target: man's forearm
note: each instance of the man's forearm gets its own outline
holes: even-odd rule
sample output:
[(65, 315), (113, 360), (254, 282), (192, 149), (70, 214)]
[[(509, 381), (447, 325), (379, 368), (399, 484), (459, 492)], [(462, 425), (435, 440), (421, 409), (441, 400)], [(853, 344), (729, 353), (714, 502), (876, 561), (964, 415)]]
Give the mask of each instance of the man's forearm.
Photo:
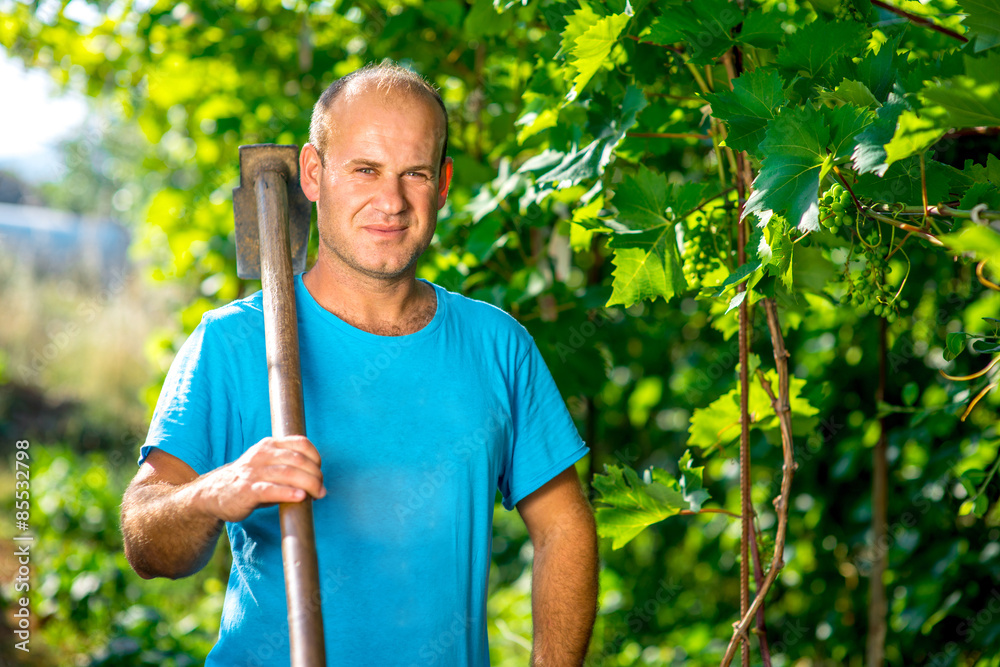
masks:
[(598, 553), (592, 518), (586, 517), (577, 526), (560, 528), (535, 547), (532, 581), (533, 648), (531, 667), (578, 667), (584, 663), (597, 611), (598, 579)]
[(122, 526), (125, 554), (136, 573), (145, 578), (166, 577), (174, 579), (190, 575), (202, 568), (210, 558), (223, 525), (223, 521), (197, 510), (194, 500), (198, 490), (197, 481), (177, 486), (167, 483), (146, 484), (130, 488), (124, 496), (122, 508)]

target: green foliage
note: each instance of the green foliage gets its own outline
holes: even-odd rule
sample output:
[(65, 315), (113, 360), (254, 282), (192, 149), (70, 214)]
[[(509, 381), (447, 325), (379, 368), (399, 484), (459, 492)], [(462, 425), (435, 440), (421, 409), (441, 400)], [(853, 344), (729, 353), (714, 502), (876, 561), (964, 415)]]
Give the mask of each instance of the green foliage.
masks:
[(29, 450), (31, 458), (32, 527), (35, 538), (32, 554), (33, 571), (31, 597), (40, 630), (31, 645), (40, 665), (65, 664), (65, 656), (85, 656), (88, 665), (148, 666), (159, 665), (189, 666), (202, 662), (218, 631), (224, 585), (217, 574), (228, 569), (228, 558), (219, 558), (201, 574), (182, 582), (141, 582), (125, 560), (117, 520), (123, 489), (132, 472), (131, 457), (75, 454), (71, 449), (33, 442)]
[(965, 0), (961, 3), (963, 9), (969, 14), (963, 23), (975, 37), (975, 51), (980, 51), (1000, 45), (1000, 8), (988, 0)]
[[(729, 445), (740, 438), (740, 403), (739, 390), (737, 386), (706, 407), (695, 410), (691, 418), (688, 443), (706, 449)], [(778, 419), (769, 397), (762, 386), (766, 383), (771, 386), (773, 392), (776, 385), (774, 371), (769, 371), (750, 386), (749, 409), (751, 416), (751, 427), (760, 429), (777, 441)], [(789, 403), (793, 416), (793, 424), (799, 435), (808, 435), (813, 429), (817, 421), (812, 419), (818, 412), (801, 394), (806, 382), (794, 377), (790, 384)]]
[(573, 80), (573, 88), (567, 96), (569, 102), (576, 98), (598, 70), (604, 66), (631, 16), (624, 14), (616, 14), (599, 19), (584, 32), (573, 40), (567, 65), (577, 72)]
[[(238, 143), (305, 141), (309, 108), (326, 83), (367, 61), (391, 57), (412, 65), (439, 85), (451, 115), (456, 181), (419, 275), (511, 311), (534, 335), (588, 442), (600, 531), (612, 544), (603, 550), (602, 603), (591, 664), (717, 664), (736, 612), (738, 539), (727, 514), (740, 508), (732, 446), (740, 431), (735, 308), (745, 302), (752, 345), (750, 399), (753, 503), (764, 534), (761, 558), (768, 560), (782, 462), (775, 411), (761, 381), (778, 391), (760, 300), (774, 298), (791, 357), (790, 401), (797, 464), (782, 573), (764, 608), (772, 646), (784, 664), (861, 664), (872, 561), (888, 555), (888, 664), (989, 664), (1000, 636), (1000, 622), (974, 620), (990, 603), (1000, 566), (997, 460), (997, 312), (999, 173), (997, 23), (993, 3), (972, 0), (893, 3), (955, 35), (944, 34), (860, 0), (811, 2), (572, 2), (537, 0), (522, 3), (380, 2), (301, 5), (271, 1), (225, 9), (204, 0), (114, 16), (88, 28), (57, 14), (39, 17), (20, 4), (0, 21), (0, 43), (33, 65), (119, 105), (122, 124), (140, 127), (150, 144), (129, 165), (148, 198), (136, 206), (135, 223), (155, 277), (188, 287), (191, 305), (178, 315), (177, 330), (192, 329), (203, 311), (256, 288), (235, 278), (230, 193), (235, 181)], [(525, 535), (498, 523), (490, 636), (497, 664), (523, 664), (528, 639)], [(889, 454), (889, 532), (871, 535), (871, 451), (884, 433)], [(740, 157), (756, 179), (740, 199)], [(172, 332), (150, 348), (167, 357), (179, 337)], [(880, 362), (886, 366), (886, 392), (876, 401)], [(184, 616), (168, 608), (157, 628)], [(743, 261), (736, 225), (747, 226)]]
[(680, 264), (680, 255), (676, 239), (675, 211), (682, 218), (699, 204), (704, 187), (697, 184), (668, 187), (666, 178), (641, 167), (635, 177), (627, 177), (617, 190), (613, 203), (618, 210), (617, 221), (623, 228), (612, 236), (609, 245), (614, 251), (615, 273), (614, 290), (607, 305), (623, 304), (627, 306), (647, 298), (663, 297), (668, 298), (685, 290), (686, 286)]
[(641, 481), (634, 470), (617, 466), (606, 466), (606, 475), (598, 475), (593, 478), (593, 485), (598, 494), (596, 501), (600, 504), (596, 510), (600, 536), (612, 538), (612, 548), (618, 549), (624, 546), (649, 525), (678, 514), (684, 509), (697, 513), (705, 501), (709, 499), (709, 493), (702, 488), (702, 467), (693, 467), (690, 452), (686, 452), (678, 463), (679, 479), (664, 470), (655, 467), (646, 470)]
[(761, 68), (734, 79), (732, 90), (724, 90), (717, 94), (706, 95), (705, 99), (710, 103), (714, 117), (726, 121), (729, 129), (725, 144), (737, 150), (756, 151), (759, 144), (763, 141), (768, 122), (776, 117), (777, 109), (785, 104), (784, 83), (777, 71)]

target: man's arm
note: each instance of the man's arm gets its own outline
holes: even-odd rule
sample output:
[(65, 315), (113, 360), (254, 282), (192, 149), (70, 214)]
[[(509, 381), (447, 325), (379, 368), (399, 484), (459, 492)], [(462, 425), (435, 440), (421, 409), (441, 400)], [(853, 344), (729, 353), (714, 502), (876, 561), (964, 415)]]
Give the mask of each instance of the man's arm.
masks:
[(318, 499), (325, 495), (318, 451), (304, 436), (294, 436), (285, 438), (266, 438), (250, 448), (237, 460), (200, 476), (181, 459), (154, 447), (124, 494), (121, 516), (125, 555), (135, 571), (143, 578), (164, 577), (175, 579), (190, 575), (201, 569), (210, 558), (225, 521), (242, 521), (256, 508), (282, 502), (297, 502), (303, 500), (307, 493)]
[(533, 648), (531, 662), (532, 667), (578, 667), (583, 665), (597, 612), (598, 578), (598, 558), (596, 529), (593, 513), (583, 493), (575, 468), (571, 466), (519, 503), (517, 508), (527, 527), (534, 549), (532, 585)]

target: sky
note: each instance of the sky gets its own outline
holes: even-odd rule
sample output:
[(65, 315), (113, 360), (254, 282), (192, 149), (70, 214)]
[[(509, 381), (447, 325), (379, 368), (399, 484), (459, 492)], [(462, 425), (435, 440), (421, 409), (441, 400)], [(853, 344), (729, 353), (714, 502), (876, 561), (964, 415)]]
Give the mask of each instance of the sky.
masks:
[(60, 94), (58, 88), (44, 71), (26, 71), (20, 60), (10, 58), (0, 46), (0, 90), (4, 91), (5, 102), (0, 105), (0, 169), (14, 172), (23, 179), (36, 182), (58, 177), (61, 167), (55, 147), (59, 140), (67, 137), (80, 126), (87, 114), (88, 108), (85, 98), (79, 94)]

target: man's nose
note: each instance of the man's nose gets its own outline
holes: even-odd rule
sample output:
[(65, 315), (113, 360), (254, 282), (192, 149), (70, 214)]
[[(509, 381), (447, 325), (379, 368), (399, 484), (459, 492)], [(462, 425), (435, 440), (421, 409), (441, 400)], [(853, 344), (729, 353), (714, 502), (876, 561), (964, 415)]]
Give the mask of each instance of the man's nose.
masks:
[(373, 203), (374, 208), (385, 215), (399, 215), (407, 209), (407, 205), (402, 178), (390, 175), (385, 175), (379, 181)]

